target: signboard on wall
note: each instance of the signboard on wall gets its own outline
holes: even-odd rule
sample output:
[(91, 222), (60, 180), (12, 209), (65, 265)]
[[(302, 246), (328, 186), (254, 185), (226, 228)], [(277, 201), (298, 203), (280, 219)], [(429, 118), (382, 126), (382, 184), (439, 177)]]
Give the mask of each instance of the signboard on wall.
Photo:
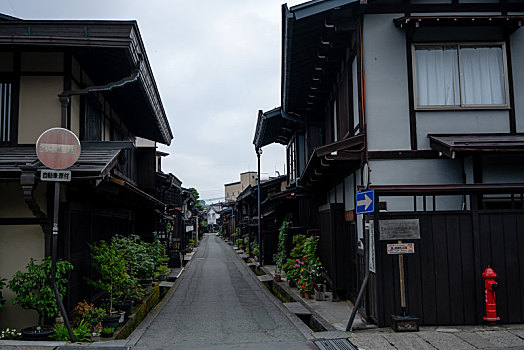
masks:
[(414, 244), (415, 243), (399, 243), (395, 244), (387, 244), (387, 254), (390, 255), (411, 254), (415, 253)]
[(194, 229), (193, 225), (189, 225), (187, 226), (186, 227), (186, 232), (190, 232), (194, 230)]
[(373, 220), (370, 220), (369, 223), (369, 271), (375, 273), (376, 273), (376, 263), (375, 250), (374, 229), (374, 224)]
[(420, 228), (419, 219), (401, 219), (397, 220), (379, 220), (380, 234), (380, 240), (405, 240), (420, 239)]

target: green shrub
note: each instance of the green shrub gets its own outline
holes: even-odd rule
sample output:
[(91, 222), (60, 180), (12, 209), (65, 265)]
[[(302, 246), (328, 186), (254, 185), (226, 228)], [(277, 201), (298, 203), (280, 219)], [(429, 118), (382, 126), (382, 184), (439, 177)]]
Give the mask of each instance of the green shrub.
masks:
[(106, 334), (110, 334), (110, 333), (114, 332), (115, 329), (112, 327), (105, 327), (102, 329), (102, 333)]
[(242, 238), (238, 238), (236, 241), (236, 245), (240, 248), (243, 247), (244, 240)]
[[(55, 295), (51, 283), (51, 258), (49, 257), (42, 260), (42, 264), (35, 264), (32, 257), (26, 268), (26, 272), (17, 271), (7, 285), (17, 296), (11, 302), (25, 309), (31, 309), (37, 311), (39, 315), (38, 325), (42, 326), (45, 319), (56, 317), (59, 312), (59, 308), (56, 302)], [(72, 270), (73, 266), (68, 261), (58, 260), (56, 264), (56, 285), (61, 297), (66, 293), (67, 280), (66, 277), (67, 271)]]
[[(72, 329), (75, 337), (75, 342), (91, 342), (91, 329), (87, 324), (82, 321), (78, 326)], [(69, 341), (70, 339), (69, 333), (65, 325), (55, 325), (54, 329), (54, 333), (52, 336), (52, 338), (58, 341)]]
[(279, 231), (278, 242), (277, 253), (273, 256), (277, 267), (277, 272), (281, 272), (283, 265), (286, 260), (287, 256), (286, 246), (288, 234), (289, 227), (291, 222), (285, 219), (282, 224)]
[(130, 277), (127, 271), (126, 264), (128, 263), (122, 249), (114, 242), (108, 243), (102, 240), (91, 245), (91, 266), (97, 271), (98, 279), (92, 279), (87, 281), (97, 289), (108, 293), (109, 299), (109, 303), (107, 306), (107, 314), (110, 315), (113, 311), (113, 305), (119, 298), (123, 296), (130, 283)]

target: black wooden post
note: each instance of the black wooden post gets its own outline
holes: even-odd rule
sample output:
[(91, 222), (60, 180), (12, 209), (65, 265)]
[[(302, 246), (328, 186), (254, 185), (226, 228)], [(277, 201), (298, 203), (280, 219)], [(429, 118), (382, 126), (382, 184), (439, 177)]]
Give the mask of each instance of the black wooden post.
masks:
[(51, 276), (51, 280), (56, 300), (58, 304), (67, 329), (72, 342), (75, 342), (75, 337), (68, 319), (67, 313), (65, 309), (60, 295), (56, 283), (56, 274), (57, 252), (58, 230), (59, 207), (59, 203), (60, 183), (55, 181), (54, 188), (54, 205), (53, 218), (52, 241), (52, 255)]
[(258, 148), (256, 151), (258, 160), (258, 176), (257, 180), (258, 186), (258, 193), (257, 197), (258, 205), (258, 233), (259, 255), (259, 266), (262, 266), (262, 252), (261, 231), (261, 188), (260, 184), (261, 180), (260, 175), (261, 174), (260, 169), (260, 158), (262, 153), (262, 149)]

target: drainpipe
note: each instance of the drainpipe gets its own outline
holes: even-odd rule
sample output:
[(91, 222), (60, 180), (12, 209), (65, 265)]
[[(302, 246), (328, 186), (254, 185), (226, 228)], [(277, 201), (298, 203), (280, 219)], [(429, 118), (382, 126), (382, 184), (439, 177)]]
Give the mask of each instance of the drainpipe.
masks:
[[(361, 120), (363, 125), (360, 125), (361, 133), (363, 129), (365, 140), (365, 163), (368, 163), (367, 131), (366, 110), (365, 83), (364, 57), (363, 26), (363, 22), (361, 21), (358, 27), (358, 36), (360, 39), (360, 56), (361, 74), (360, 78), (361, 94), (361, 105), (362, 109), (361, 112), (362, 116)], [(368, 236), (364, 238), (364, 258), (365, 276), (363, 282), (346, 328), (346, 331), (351, 331), (355, 316), (361, 303), (365, 293), (369, 279), (370, 274), (369, 267), (369, 232), (366, 233), (366, 225), (364, 225), (364, 234)], [(366, 218), (365, 222), (369, 223), (369, 214), (365, 214)], [(361, 4), (366, 4), (368, 1), (361, 0)], [(364, 184), (367, 189), (368, 183)]]

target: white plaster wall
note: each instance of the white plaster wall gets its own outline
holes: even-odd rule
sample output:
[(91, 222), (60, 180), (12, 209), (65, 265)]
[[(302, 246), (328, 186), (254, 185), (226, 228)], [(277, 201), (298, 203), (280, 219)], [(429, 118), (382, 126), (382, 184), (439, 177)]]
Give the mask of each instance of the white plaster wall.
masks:
[(416, 113), (417, 125), (417, 147), (421, 150), (430, 150), (428, 134), (451, 133), (506, 133), (510, 131), (509, 126), (509, 114), (507, 110), (461, 111), (420, 111)]
[(416, 160), (378, 160), (370, 161), (369, 166), (371, 170), (370, 179), (372, 185), (392, 185), (453, 184), (462, 184), (462, 160), (458, 159), (418, 159)]
[(63, 76), (22, 76), (20, 83), (19, 119), (18, 134), (18, 142), (22, 144), (35, 144), (40, 134), (51, 127), (61, 127), (61, 105), (57, 95), (63, 91)]
[(394, 26), (393, 19), (400, 17), (404, 14), (375, 14), (364, 16), (364, 58), (366, 105), (366, 113), (368, 140), (368, 150), (405, 150), (410, 149), (408, 79), (406, 57), (405, 32)]
[[(12, 226), (0, 225), (0, 277), (9, 280), (16, 271), (20, 270), (24, 270), (31, 257), (40, 260), (44, 258), (45, 250), (45, 235), (39, 225), (20, 225)], [(0, 183), (0, 217), (7, 218), (17, 218), (34, 217), (23, 200), (23, 196), (21, 188), (18, 183)], [(16, 328), (18, 329), (36, 324), (38, 321), (38, 314), (34, 311), (26, 310), (14, 305), (9, 301), (15, 296), (9, 289), (4, 289), (3, 295), (7, 300), (6, 305), (0, 309), (0, 328)], [(35, 197), (44, 212), (46, 209), (45, 186), (41, 185), (35, 189)]]

